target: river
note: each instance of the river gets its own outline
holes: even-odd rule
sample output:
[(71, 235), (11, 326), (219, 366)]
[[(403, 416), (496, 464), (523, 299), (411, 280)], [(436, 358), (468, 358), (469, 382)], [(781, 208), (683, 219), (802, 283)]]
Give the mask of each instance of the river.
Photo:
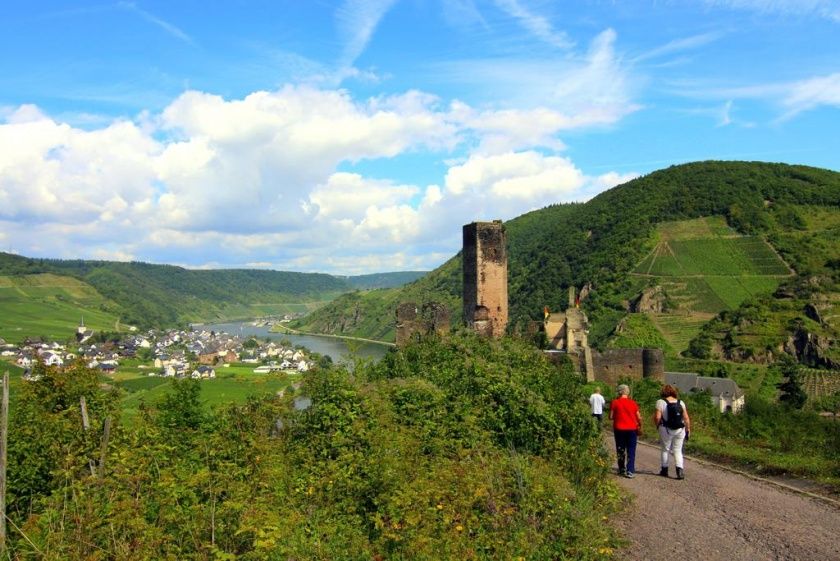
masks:
[(350, 359), (349, 343), (356, 349), (355, 353), (357, 357), (379, 359), (391, 348), (390, 345), (350, 341), (333, 337), (272, 332), (266, 326), (255, 326), (248, 322), (228, 322), (225, 323), (195, 325), (196, 329), (203, 329), (208, 331), (225, 332), (231, 335), (238, 335), (243, 337), (254, 336), (259, 339), (288, 340), (294, 345), (300, 345), (318, 354), (330, 356), (335, 363)]

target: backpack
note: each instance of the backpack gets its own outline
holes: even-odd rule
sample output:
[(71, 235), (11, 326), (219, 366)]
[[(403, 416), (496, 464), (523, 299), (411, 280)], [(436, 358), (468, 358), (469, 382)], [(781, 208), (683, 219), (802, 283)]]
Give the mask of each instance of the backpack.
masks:
[(677, 429), (684, 428), (685, 424), (683, 416), (683, 411), (682, 402), (679, 400), (673, 403), (666, 400), (666, 408), (663, 423), (666, 428), (675, 430)]

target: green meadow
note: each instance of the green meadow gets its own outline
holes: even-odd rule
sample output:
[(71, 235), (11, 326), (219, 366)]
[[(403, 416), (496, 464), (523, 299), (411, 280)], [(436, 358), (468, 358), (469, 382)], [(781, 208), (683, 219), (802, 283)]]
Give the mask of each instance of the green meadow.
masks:
[[(208, 409), (230, 403), (244, 403), (249, 397), (275, 393), (288, 388), (302, 376), (296, 372), (285, 373), (257, 374), (253, 373), (254, 365), (233, 364), (229, 367), (216, 367), (216, 378), (200, 380), (201, 400)], [(130, 424), (143, 403), (153, 403), (159, 401), (171, 388), (171, 378), (148, 375), (154, 368), (141, 368), (138, 364), (129, 362), (111, 377), (113, 384), (123, 390), (123, 419)]]
[(112, 312), (114, 305), (89, 285), (73, 278), (51, 274), (37, 274), (17, 276), (0, 276), (0, 336), (10, 342), (19, 342), (27, 336), (42, 336), (57, 340), (66, 340), (73, 337), (82, 318), (86, 326), (96, 330), (119, 330), (119, 317)]
[[(217, 378), (200, 380), (201, 400), (208, 410), (218, 406), (245, 403), (249, 397), (275, 393), (281, 390), (287, 390), (303, 376), (295, 371), (281, 373), (257, 374), (253, 372), (255, 365), (233, 364), (228, 367), (220, 367), (216, 369)], [(148, 375), (158, 369), (142, 364), (137, 360), (127, 360), (122, 363), (113, 375), (102, 375), (102, 382), (120, 389), (122, 393), (122, 409), (123, 421), (131, 424), (143, 403), (152, 404), (158, 402), (172, 387), (171, 378)], [(10, 398), (13, 408), (16, 394), (21, 383), (26, 383), (20, 378), (24, 370), (9, 361), (0, 361), (0, 377), (7, 369), (10, 374)]]

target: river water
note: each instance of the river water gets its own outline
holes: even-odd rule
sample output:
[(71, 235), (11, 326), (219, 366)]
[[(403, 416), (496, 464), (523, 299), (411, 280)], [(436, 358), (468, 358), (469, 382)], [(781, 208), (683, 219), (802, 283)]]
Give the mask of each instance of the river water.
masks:
[(313, 335), (306, 335), (272, 332), (266, 326), (255, 326), (248, 322), (229, 322), (225, 323), (195, 325), (196, 329), (203, 329), (208, 331), (225, 332), (231, 335), (238, 335), (243, 337), (254, 336), (259, 339), (288, 340), (294, 345), (300, 345), (318, 354), (330, 356), (334, 362), (340, 362), (351, 359), (351, 352), (348, 347), (348, 343), (354, 347), (356, 356), (366, 358), (380, 359), (391, 348), (389, 345), (352, 341), (330, 337)]

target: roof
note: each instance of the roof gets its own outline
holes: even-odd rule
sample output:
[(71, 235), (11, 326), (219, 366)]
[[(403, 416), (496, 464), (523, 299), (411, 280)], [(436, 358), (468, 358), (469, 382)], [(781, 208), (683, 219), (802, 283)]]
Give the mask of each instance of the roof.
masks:
[(671, 372), (665, 372), (665, 382), (675, 387), (679, 392), (684, 393), (695, 391), (709, 391), (712, 396), (719, 397), (733, 398), (736, 399), (742, 397), (744, 393), (734, 380), (727, 378), (721, 378), (701, 376), (695, 373)]
[(697, 387), (697, 380), (699, 375), (695, 373), (671, 372), (665, 372), (665, 382), (675, 387), (680, 393), (687, 393), (693, 390)]
[(702, 391), (709, 390), (711, 395), (719, 397), (738, 398), (745, 395), (734, 380), (727, 378), (698, 377), (698, 389)]

